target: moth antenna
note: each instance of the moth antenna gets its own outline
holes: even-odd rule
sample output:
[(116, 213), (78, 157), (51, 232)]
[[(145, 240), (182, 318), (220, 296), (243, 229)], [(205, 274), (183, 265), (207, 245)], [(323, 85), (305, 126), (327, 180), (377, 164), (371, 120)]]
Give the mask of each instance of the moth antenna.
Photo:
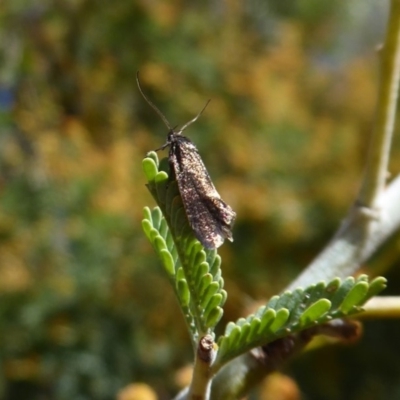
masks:
[(180, 130), (180, 132), (184, 131), (184, 130), (198, 119), (204, 111), (208, 105), (211, 100), (209, 99), (206, 103), (202, 110), (191, 120), (184, 125)]
[[(172, 128), (169, 123), (165, 116), (162, 113), (155, 105), (152, 101), (150, 101), (144, 93), (140, 85), (139, 78), (139, 72), (138, 70), (136, 77), (137, 85), (141, 94), (145, 100), (153, 109), (158, 115), (162, 120), (167, 127), (169, 131), (172, 131)], [(190, 121), (185, 127), (196, 120), (198, 116), (197, 115), (194, 120)]]

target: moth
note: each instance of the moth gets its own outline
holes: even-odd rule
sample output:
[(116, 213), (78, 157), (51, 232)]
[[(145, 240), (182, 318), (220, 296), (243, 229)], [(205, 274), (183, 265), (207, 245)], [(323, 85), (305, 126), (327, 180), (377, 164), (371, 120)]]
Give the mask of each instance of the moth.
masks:
[(167, 139), (165, 144), (153, 151), (159, 151), (169, 147), (169, 154), (168, 158), (171, 170), (175, 177), (183, 204), (190, 226), (196, 237), (206, 249), (215, 249), (222, 245), (225, 239), (233, 241), (232, 230), (236, 215), (232, 208), (222, 200), (213, 183), (198, 151), (193, 142), (181, 133), (198, 119), (208, 105), (209, 99), (201, 111), (191, 120), (178, 129), (172, 127), (166, 118), (161, 112), (147, 97), (142, 90), (139, 80), (139, 73), (137, 73), (137, 84), (141, 95), (162, 120), (168, 129)]

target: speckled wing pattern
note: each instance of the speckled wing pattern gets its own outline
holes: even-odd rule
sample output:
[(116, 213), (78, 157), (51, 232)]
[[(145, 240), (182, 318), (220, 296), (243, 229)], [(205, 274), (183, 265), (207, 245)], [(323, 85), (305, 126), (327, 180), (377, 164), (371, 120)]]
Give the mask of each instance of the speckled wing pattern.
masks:
[(220, 197), (214, 186), (198, 151), (194, 144), (187, 138), (179, 133), (173, 132), (169, 134), (168, 141), (170, 146), (169, 153), (169, 163), (174, 172), (182, 200), (190, 225), (194, 232), (197, 238), (206, 249), (213, 249), (221, 246), (225, 238), (233, 242), (232, 233), (232, 228), (237, 214)]

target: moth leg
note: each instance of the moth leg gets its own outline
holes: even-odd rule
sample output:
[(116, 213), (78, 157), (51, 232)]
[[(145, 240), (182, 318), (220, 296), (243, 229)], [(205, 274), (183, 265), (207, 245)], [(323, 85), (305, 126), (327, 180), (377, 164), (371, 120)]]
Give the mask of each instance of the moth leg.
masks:
[(147, 155), (152, 151), (157, 152), (163, 150), (171, 144), (168, 142), (166, 143), (160, 147), (156, 149), (152, 150), (151, 151), (147, 153)]

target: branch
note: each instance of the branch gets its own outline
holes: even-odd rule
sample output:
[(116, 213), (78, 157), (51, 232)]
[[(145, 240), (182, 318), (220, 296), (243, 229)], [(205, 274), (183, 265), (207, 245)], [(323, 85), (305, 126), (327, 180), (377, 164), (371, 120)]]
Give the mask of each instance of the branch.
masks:
[(355, 273), (359, 268), (386, 239), (400, 227), (400, 213), (398, 205), (400, 201), (400, 177), (396, 178), (385, 191), (384, 187), (387, 175), (390, 148), (394, 126), (400, 75), (400, 0), (392, 0), (387, 31), (384, 45), (381, 52), (380, 85), (378, 97), (375, 128), (371, 138), (370, 147), (364, 179), (357, 199), (341, 226), (331, 241), (300, 275), (287, 289), (292, 290), (297, 287), (304, 287), (321, 280), (330, 280), (337, 276), (342, 278)]
[[(352, 211), (336, 235), (326, 247), (286, 290), (293, 290), (298, 287), (307, 287), (311, 282), (328, 281), (336, 277), (345, 277), (354, 273), (362, 263), (366, 261), (382, 243), (386, 241), (400, 226), (400, 174), (381, 195), (378, 199), (380, 206), (382, 210), (379, 219), (373, 219), (365, 212), (359, 208)], [(369, 234), (360, 248), (360, 243), (364, 238), (364, 227), (360, 220), (364, 218), (369, 220)]]
[(400, 0), (392, 0), (388, 26), (386, 34), (385, 43), (381, 51), (380, 80), (380, 86), (377, 105), (375, 129), (371, 137), (369, 154), (363, 184), (357, 201), (362, 205), (371, 208), (379, 207), (377, 200), (383, 190), (387, 177), (390, 148), (394, 128), (400, 73)]
[(357, 316), (358, 320), (359, 319), (396, 318), (396, 319), (400, 318), (400, 296), (375, 296), (366, 303), (363, 307), (365, 311)]

